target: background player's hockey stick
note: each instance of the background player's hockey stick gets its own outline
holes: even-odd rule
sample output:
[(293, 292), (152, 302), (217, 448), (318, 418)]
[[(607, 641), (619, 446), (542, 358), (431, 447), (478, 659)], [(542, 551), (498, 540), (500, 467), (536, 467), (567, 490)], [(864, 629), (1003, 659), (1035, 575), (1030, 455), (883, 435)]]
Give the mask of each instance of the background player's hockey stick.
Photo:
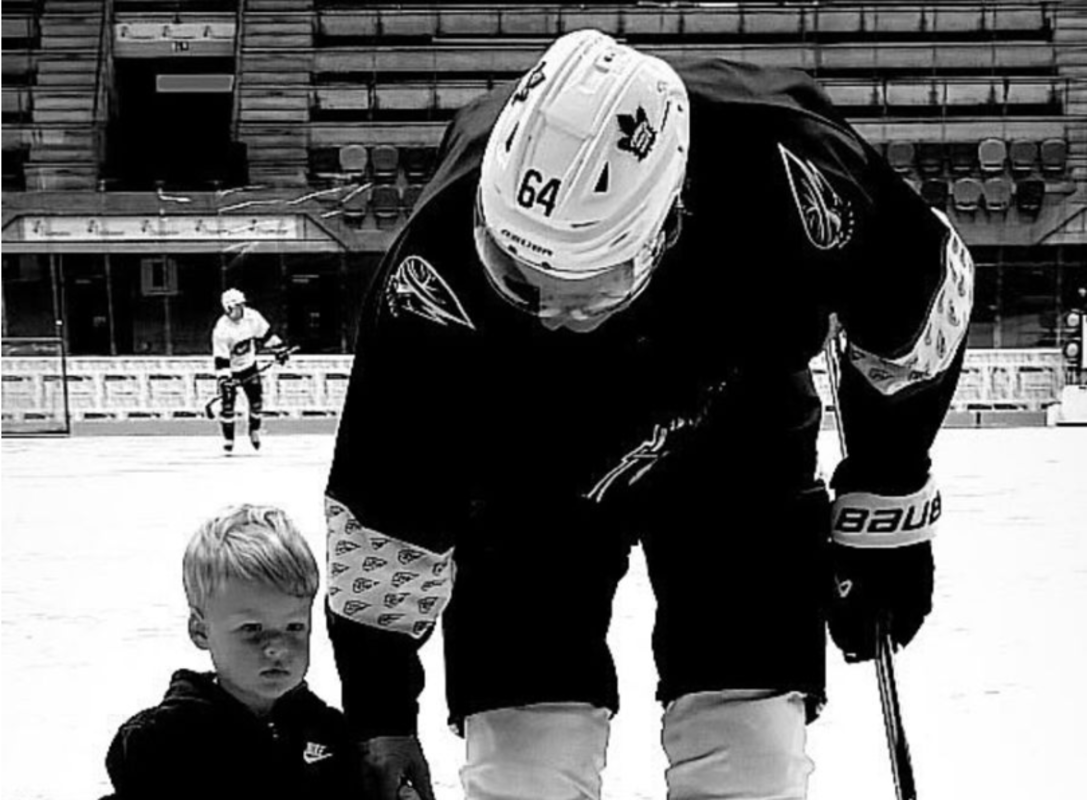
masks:
[[(877, 621), (875, 633), (876, 654), (875, 663), (885, 729), (895, 785), (897, 800), (916, 800), (917, 794), (909, 748), (901, 716), (893, 660), (894, 645), (889, 626), (884, 618)], [(840, 339), (836, 320), (832, 320), (832, 333), (828, 338), (824, 347), (828, 376), (835, 407), (835, 424), (842, 459), (848, 454), (844, 431), (840, 418), (839, 391), (839, 353)]]
[[(235, 385), (240, 385), (259, 380), (262, 373), (279, 363), (278, 359), (273, 359), (258, 367), (254, 373), (241, 381), (237, 381)], [(208, 401), (204, 409), (205, 414), (208, 419), (214, 419), (216, 415), (213, 409), (216, 404), (221, 403), (224, 399), (221, 392)], [(285, 350), (287, 355), (292, 355), (300, 349), (298, 346), (291, 346)]]

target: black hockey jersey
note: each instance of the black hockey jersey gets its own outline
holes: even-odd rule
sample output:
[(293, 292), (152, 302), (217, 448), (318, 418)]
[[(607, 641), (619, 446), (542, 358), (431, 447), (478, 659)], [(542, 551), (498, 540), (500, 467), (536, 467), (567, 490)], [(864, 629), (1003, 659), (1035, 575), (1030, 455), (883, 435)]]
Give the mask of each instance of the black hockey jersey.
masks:
[[(968, 252), (945, 219), (928, 207), (841, 118), (818, 87), (801, 72), (766, 70), (713, 59), (674, 64), (690, 91), (691, 139), (682, 234), (635, 302), (590, 333), (545, 330), (536, 319), (510, 306), (492, 289), (476, 255), (472, 232), (479, 167), (489, 132), (513, 87), (497, 90), (463, 109), (445, 134), (439, 168), (384, 262), (366, 303), (328, 487), (329, 618), (343, 685), (345, 711), (358, 736), (411, 732), (422, 678), (416, 651), (454, 591), (458, 549), (472, 546), (488, 507), (521, 507), (528, 516), (558, 497), (577, 496), (603, 502), (617, 491), (632, 491), (673, 445), (700, 439), (729, 450), (726, 459), (749, 480), (802, 484), (816, 469), (811, 417), (822, 409), (809, 380), (799, 380), (828, 335), (828, 314), (837, 314), (851, 344), (840, 391), (851, 458), (842, 468), (851, 490), (915, 491), (927, 477), (929, 448), (946, 411), (958, 376), (972, 293), (972, 267)], [(732, 414), (750, 434), (713, 442), (714, 419)]]

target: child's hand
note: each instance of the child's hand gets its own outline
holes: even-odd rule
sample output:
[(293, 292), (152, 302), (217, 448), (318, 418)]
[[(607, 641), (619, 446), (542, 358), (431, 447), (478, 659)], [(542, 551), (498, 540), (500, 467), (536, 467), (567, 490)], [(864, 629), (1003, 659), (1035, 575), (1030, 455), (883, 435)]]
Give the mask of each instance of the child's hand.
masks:
[(403, 784), (398, 791), (398, 800), (421, 800), (420, 796), (410, 784)]

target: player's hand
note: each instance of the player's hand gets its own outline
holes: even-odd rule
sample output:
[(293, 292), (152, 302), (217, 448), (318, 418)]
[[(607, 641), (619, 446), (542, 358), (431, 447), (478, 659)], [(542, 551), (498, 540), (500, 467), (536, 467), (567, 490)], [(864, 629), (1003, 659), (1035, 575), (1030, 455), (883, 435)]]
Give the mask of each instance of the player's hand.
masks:
[(414, 736), (380, 736), (362, 742), (360, 746), (363, 763), (363, 775), (367, 799), (380, 800), (434, 800), (429, 768), (418, 739)]
[(873, 659), (876, 651), (876, 625), (878, 620), (885, 620), (896, 648), (905, 646), (914, 638), (932, 607), (934, 568), (931, 541), (895, 548), (860, 548), (835, 544), (831, 545), (834, 580), (834, 590), (828, 613), (828, 625), (832, 639), (842, 651), (847, 662), (858, 662)]
[(280, 346), (275, 348), (273, 352), (274, 357), (277, 363), (281, 365), (285, 364), (289, 360), (291, 353), (290, 348), (285, 345)]
[(236, 382), (231, 377), (225, 376), (220, 376), (217, 380), (217, 387), (219, 395), (226, 395), (227, 392), (236, 386)]

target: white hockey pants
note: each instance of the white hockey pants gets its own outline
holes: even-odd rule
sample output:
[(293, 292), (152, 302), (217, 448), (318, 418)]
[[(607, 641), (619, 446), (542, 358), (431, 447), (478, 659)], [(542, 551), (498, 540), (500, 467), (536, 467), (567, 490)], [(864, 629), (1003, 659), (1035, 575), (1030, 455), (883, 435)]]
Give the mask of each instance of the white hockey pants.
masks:
[[(800, 692), (776, 693), (764, 691), (736, 690), (688, 694), (671, 703), (664, 714), (663, 743), (670, 765), (666, 773), (669, 800), (804, 800), (812, 764), (805, 754), (805, 711)], [(578, 703), (552, 703), (484, 712), (467, 717), (465, 728), (467, 758), (460, 775), (467, 800), (599, 800), (609, 730), (608, 711)]]

